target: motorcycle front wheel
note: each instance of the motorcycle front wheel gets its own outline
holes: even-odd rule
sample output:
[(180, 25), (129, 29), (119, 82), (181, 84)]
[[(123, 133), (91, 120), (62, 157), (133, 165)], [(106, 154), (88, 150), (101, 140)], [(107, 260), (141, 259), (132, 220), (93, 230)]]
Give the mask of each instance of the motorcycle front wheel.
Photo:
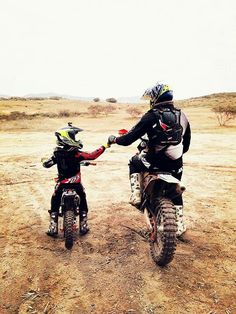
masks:
[(64, 214), (64, 230), (65, 242), (65, 246), (67, 249), (71, 249), (73, 246), (73, 227), (75, 215), (74, 216), (74, 211), (70, 210), (66, 210)]
[(171, 200), (163, 198), (156, 202), (156, 216), (151, 222), (153, 229), (151, 233), (149, 238), (150, 248), (152, 258), (157, 265), (161, 266), (165, 266), (173, 260), (176, 248), (177, 241), (176, 236), (177, 229), (176, 216), (174, 205)]

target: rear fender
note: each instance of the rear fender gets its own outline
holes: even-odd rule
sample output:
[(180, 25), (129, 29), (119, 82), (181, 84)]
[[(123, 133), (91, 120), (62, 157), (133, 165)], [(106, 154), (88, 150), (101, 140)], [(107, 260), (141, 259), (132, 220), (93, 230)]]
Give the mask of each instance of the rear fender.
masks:
[(164, 196), (169, 198), (172, 199), (180, 195), (184, 192), (185, 188), (186, 187), (182, 186), (180, 181), (174, 177), (169, 173), (159, 173), (155, 172), (157, 173), (143, 173), (143, 177), (142, 181), (143, 191), (147, 194), (151, 196), (151, 195), (157, 197)]
[(76, 210), (80, 203), (80, 198), (79, 196), (74, 189), (64, 189), (62, 195), (61, 201), (61, 205), (64, 210)]

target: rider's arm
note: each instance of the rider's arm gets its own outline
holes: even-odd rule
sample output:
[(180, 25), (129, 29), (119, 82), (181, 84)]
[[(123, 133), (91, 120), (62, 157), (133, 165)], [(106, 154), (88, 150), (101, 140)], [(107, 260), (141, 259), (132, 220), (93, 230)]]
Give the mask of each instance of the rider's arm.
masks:
[(186, 153), (189, 149), (191, 138), (191, 130), (189, 122), (186, 129), (186, 130), (183, 136), (183, 153)]
[(190, 124), (188, 120), (188, 119), (183, 111), (181, 111), (181, 124), (183, 128), (183, 143), (182, 141), (183, 147), (183, 153), (186, 153), (189, 149), (191, 138), (191, 131)]
[(57, 162), (55, 156), (53, 155), (52, 157), (47, 160), (43, 162), (43, 167), (48, 168), (49, 168), (56, 164)]
[(146, 133), (147, 133), (148, 128), (151, 124), (153, 119), (152, 115), (148, 112), (149, 113), (146, 113), (134, 127), (126, 134), (122, 136), (116, 138), (116, 142), (118, 145), (127, 146), (131, 144), (137, 140)]
[(90, 153), (86, 152), (77, 152), (75, 156), (75, 157), (79, 159), (79, 161), (86, 160), (93, 160), (97, 158), (104, 152), (106, 148), (105, 146), (101, 146), (101, 147)]

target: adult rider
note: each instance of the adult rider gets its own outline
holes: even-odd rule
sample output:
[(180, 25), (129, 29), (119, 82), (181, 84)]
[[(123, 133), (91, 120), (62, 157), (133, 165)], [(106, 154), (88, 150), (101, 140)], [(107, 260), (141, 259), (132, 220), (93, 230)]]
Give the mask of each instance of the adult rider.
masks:
[[(108, 140), (109, 144), (116, 144), (124, 146), (128, 146), (146, 134), (148, 140), (147, 145), (140, 153), (133, 156), (130, 161), (129, 165), (131, 192), (130, 203), (135, 207), (139, 208), (141, 201), (140, 176), (141, 172), (154, 170), (170, 172), (175, 177), (181, 181), (183, 170), (183, 154), (189, 150), (191, 134), (190, 124), (185, 114), (174, 106), (173, 97), (173, 92), (167, 84), (157, 83), (156, 85), (146, 90), (141, 98), (148, 99), (150, 103), (150, 108), (130, 131), (126, 134), (118, 137), (111, 135)], [(176, 235), (179, 236), (186, 231), (186, 226), (183, 219), (183, 200), (181, 195), (173, 200), (176, 210), (178, 230)], [(176, 123), (176, 116), (179, 112), (179, 128), (176, 129), (179, 135), (179, 140), (175, 143), (169, 144), (167, 140), (163, 142), (163, 131), (169, 128), (171, 124)]]

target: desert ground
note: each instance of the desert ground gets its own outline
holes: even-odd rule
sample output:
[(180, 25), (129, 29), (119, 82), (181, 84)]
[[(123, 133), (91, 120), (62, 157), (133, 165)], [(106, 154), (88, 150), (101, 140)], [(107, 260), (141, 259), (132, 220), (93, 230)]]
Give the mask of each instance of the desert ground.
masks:
[[(78, 235), (71, 251), (65, 250), (62, 234), (55, 240), (44, 234), (48, 227), (48, 211), (57, 171), (55, 166), (49, 169), (42, 168), (41, 157), (50, 157), (55, 145), (55, 130), (66, 125), (69, 120), (85, 130), (80, 134), (86, 151), (92, 151), (107, 141), (108, 134), (116, 134), (120, 128), (130, 129), (147, 109), (149, 104), (111, 104), (113, 111), (96, 115), (87, 109), (95, 103), (69, 100), (0, 100), (0, 122), (0, 166), (1, 172), (0, 201), (0, 314), (16, 313), (83, 314), (91, 313), (106, 314), (181, 314), (189, 313), (198, 314), (236, 314), (236, 192), (236, 121), (232, 120), (227, 126), (220, 127), (211, 109), (214, 104), (231, 102), (236, 107), (236, 94), (231, 95), (222, 94), (178, 102), (178, 106), (184, 110), (190, 121), (192, 128), (192, 141), (190, 150), (184, 157), (184, 173), (183, 182), (186, 187), (184, 195), (185, 209), (185, 220), (188, 228), (183, 241), (179, 241), (174, 259), (167, 267), (161, 268), (154, 264), (150, 255), (148, 242), (138, 234), (140, 230), (145, 230), (144, 216), (129, 204), (128, 160), (136, 151), (137, 142), (128, 147), (114, 145), (105, 151), (97, 160), (97, 166), (82, 167), (82, 180), (86, 190), (89, 207), (89, 219), (90, 231), (84, 238)], [(125, 110), (138, 107), (142, 112), (134, 118)], [(96, 103), (104, 107), (108, 103)]]

